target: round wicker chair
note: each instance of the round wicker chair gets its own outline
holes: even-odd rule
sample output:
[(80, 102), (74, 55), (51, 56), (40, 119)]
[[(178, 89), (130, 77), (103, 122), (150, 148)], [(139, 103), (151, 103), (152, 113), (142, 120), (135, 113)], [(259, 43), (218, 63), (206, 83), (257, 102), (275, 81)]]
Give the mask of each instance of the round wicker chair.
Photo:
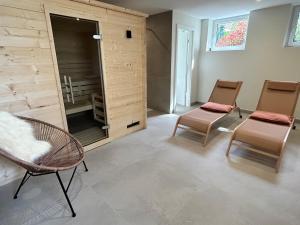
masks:
[[(67, 194), (69, 188), (72, 181), (78, 165), (83, 162), (86, 172), (88, 170), (84, 161), (84, 151), (82, 146), (77, 139), (70, 134), (63, 130), (55, 126), (45, 122), (30, 118), (18, 117), (31, 124), (34, 130), (34, 134), (37, 140), (46, 141), (50, 143), (52, 147), (50, 151), (45, 155), (38, 159), (34, 162), (27, 162), (16, 157), (10, 154), (4, 150), (0, 148), (0, 155), (22, 167), (27, 170), (14, 196), (15, 200), (21, 188), (31, 176), (37, 176), (50, 174), (55, 173), (66, 198), (69, 206), (72, 212), (72, 216), (75, 218), (76, 214), (74, 211), (71, 203)], [(70, 180), (66, 189), (63, 184), (58, 171), (70, 170), (68, 169), (74, 169)]]

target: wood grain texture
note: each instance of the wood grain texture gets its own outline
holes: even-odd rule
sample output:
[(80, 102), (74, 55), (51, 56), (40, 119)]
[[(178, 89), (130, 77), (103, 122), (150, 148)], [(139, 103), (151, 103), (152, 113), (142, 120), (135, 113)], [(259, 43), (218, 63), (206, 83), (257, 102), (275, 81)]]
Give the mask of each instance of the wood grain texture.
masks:
[[(90, 0), (73, 1), (67, 0), (0, 0), (0, 109), (18, 114), (43, 120), (61, 127), (66, 128), (65, 119), (65, 113), (61, 99), (62, 98), (60, 82), (57, 78), (58, 74), (56, 56), (53, 52), (53, 45), (51, 26), (49, 28), (49, 10), (57, 14), (86, 18), (98, 21), (103, 38), (101, 45), (108, 123), (110, 124), (109, 139), (99, 142), (86, 148), (88, 150), (127, 134), (146, 127), (146, 72), (145, 23), (145, 14), (140, 13)], [(129, 123), (140, 121), (140, 125), (130, 128), (126, 128)], [(132, 39), (127, 39), (125, 33), (129, 28), (132, 32)], [(74, 68), (75, 73), (81, 72), (78, 68)], [(5, 181), (0, 177), (0, 185)], [(82, 71), (90, 69), (82, 67)], [(11, 180), (11, 177), (4, 179)]]
[[(108, 123), (110, 123), (109, 138), (86, 147), (86, 151), (92, 149), (122, 136), (146, 127), (146, 57), (145, 34), (145, 14), (91, 0), (79, 0), (75, 1), (67, 0), (0, 0), (0, 110), (9, 111), (21, 115), (43, 120), (63, 128), (67, 128), (60, 84), (55, 50), (49, 17), (49, 9), (54, 13), (76, 17), (87, 18), (98, 21), (103, 38), (101, 45)], [(6, 177), (0, 177), (0, 185), (19, 177), (19, 173), (9, 172), (15, 171), (15, 167), (6, 167), (5, 173), (10, 175)], [(90, 68), (74, 65), (74, 73), (86, 72)], [(127, 39), (125, 33), (129, 28), (132, 32), (132, 39)], [(127, 128), (127, 124), (140, 121), (138, 126)], [(68, 53), (72, 55), (72, 50)]]

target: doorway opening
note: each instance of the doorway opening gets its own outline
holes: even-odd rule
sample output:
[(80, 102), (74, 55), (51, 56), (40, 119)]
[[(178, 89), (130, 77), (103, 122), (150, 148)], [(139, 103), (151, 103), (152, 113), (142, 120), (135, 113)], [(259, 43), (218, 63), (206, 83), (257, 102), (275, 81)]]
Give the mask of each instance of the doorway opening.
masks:
[(185, 111), (186, 107), (190, 107), (191, 103), (191, 84), (192, 70), (193, 48), (193, 31), (181, 26), (177, 26), (176, 50), (176, 55), (175, 78), (175, 85), (174, 108), (174, 112), (178, 112)]
[(98, 22), (89, 20), (58, 15), (54, 14), (50, 14), (51, 22), (58, 65), (60, 81), (68, 128), (69, 132), (73, 135), (85, 146), (92, 144), (108, 137), (108, 131), (104, 88), (102, 68), (100, 48), (100, 38)]

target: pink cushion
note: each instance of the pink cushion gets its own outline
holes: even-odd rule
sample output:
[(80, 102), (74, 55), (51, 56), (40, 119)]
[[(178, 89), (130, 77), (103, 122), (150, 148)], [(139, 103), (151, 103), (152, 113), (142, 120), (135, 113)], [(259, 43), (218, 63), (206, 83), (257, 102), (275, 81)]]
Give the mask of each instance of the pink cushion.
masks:
[(231, 111), (234, 107), (230, 105), (219, 104), (219, 103), (208, 102), (200, 106), (200, 108), (206, 110), (216, 112), (227, 113)]
[(283, 125), (288, 125), (290, 126), (292, 122), (292, 118), (289, 116), (282, 114), (275, 113), (262, 111), (256, 111), (250, 115), (250, 118), (267, 122)]

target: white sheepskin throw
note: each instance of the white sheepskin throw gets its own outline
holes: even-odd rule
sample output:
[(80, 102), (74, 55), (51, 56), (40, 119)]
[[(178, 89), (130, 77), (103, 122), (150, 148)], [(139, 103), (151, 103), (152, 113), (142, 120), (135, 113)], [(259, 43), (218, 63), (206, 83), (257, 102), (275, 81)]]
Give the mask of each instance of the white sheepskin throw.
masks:
[(33, 129), (30, 124), (23, 120), (18, 118), (7, 112), (0, 111), (0, 148), (4, 150), (10, 154), (18, 158), (28, 162), (33, 162), (37, 159), (45, 154), (51, 149), (51, 145), (47, 142), (38, 140), (34, 137), (34, 133)]

